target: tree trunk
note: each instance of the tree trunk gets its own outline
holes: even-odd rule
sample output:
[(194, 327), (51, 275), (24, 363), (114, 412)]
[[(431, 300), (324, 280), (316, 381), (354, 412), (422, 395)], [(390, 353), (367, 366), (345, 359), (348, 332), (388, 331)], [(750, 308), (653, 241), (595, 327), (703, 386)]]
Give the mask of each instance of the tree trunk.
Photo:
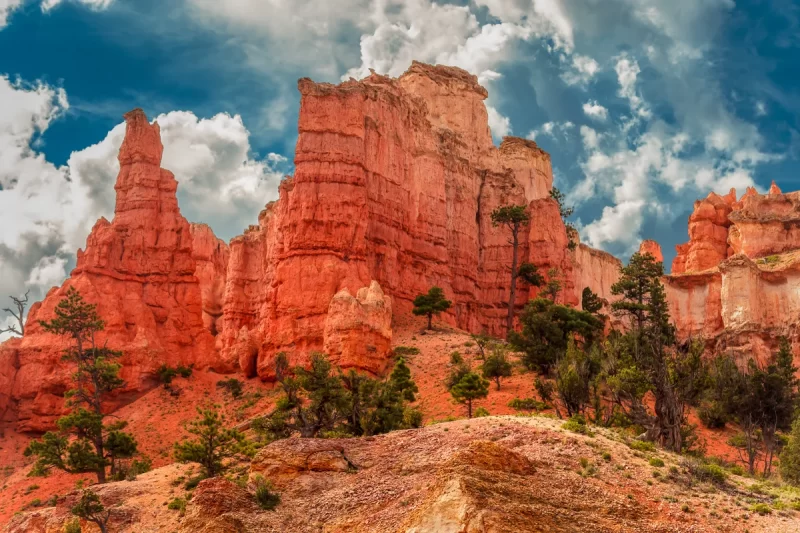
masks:
[(508, 307), (507, 324), (507, 337), (513, 330), (514, 311), (516, 296), (517, 266), (518, 258), (518, 234), (519, 228), (517, 227), (512, 229), (513, 238), (512, 247), (512, 262), (511, 273), (510, 294)]
[(428, 313), (428, 322), (427, 329), (430, 330), (432, 329), (432, 313)]
[(468, 418), (472, 419), (472, 400), (467, 400), (468, 416)]
[(495, 378), (496, 384), (496, 390), (498, 390), (499, 391), (501, 387), (500, 378), (500, 376), (496, 376)]

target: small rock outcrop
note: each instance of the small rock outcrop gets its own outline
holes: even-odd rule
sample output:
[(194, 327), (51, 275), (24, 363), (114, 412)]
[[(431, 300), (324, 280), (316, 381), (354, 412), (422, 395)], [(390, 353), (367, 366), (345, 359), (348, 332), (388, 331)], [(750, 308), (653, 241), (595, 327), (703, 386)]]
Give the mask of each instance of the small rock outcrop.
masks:
[(377, 374), (383, 371), (391, 350), (392, 334), (392, 315), (391, 298), (385, 295), (377, 281), (372, 281), (369, 287), (361, 287), (354, 298), (345, 287), (332, 298), (325, 323), (323, 352), (328, 355), (332, 363), (344, 368), (355, 368)]

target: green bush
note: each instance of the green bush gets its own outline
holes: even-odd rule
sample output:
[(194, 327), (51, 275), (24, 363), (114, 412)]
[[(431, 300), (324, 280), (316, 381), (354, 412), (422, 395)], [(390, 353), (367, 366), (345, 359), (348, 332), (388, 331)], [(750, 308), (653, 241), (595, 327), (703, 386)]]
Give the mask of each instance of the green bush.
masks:
[(655, 444), (649, 441), (631, 440), (633, 441), (628, 442), (628, 446), (632, 449), (639, 451), (646, 452), (655, 452)]
[(593, 436), (594, 434), (587, 425), (585, 418), (581, 415), (574, 415), (567, 421), (562, 425), (562, 428), (569, 431), (589, 436)]
[(395, 356), (402, 357), (406, 357), (412, 355), (416, 355), (420, 353), (420, 351), (417, 347), (407, 346), (396, 346), (393, 351)]
[(699, 461), (687, 461), (686, 466), (691, 475), (695, 478), (701, 481), (713, 483), (719, 485), (721, 485), (725, 483), (728, 477), (728, 472), (720, 465), (712, 463), (706, 463)]
[(788, 483), (796, 486), (800, 486), (800, 417), (793, 422), (791, 431), (787, 445), (784, 448), (779, 457), (780, 462), (779, 467), (782, 479)]
[(271, 483), (260, 476), (255, 479), (255, 498), (260, 507), (265, 510), (274, 510), (280, 502), (280, 495), (274, 491)]
[(764, 515), (771, 514), (772, 510), (767, 504), (763, 503), (755, 503), (750, 509), (751, 511), (763, 516)]
[(167, 506), (169, 510), (175, 510), (180, 511), (181, 514), (185, 512), (186, 502), (184, 498), (175, 498), (169, 502), (168, 506)]
[(226, 390), (235, 400), (241, 397), (243, 393), (243, 385), (241, 381), (235, 378), (230, 378), (228, 379), (217, 382), (217, 387)]
[(655, 457), (654, 457), (650, 459), (649, 464), (654, 467), (662, 467), (665, 465), (663, 460), (659, 458)]
[(728, 415), (723, 405), (719, 402), (704, 402), (697, 410), (697, 415), (704, 426), (710, 429), (719, 429), (724, 427), (728, 421)]
[(78, 518), (74, 518), (64, 524), (63, 533), (82, 533), (82, 529), (80, 524), (80, 520)]
[(473, 415), (475, 418), (491, 416), (489, 412), (486, 408), (482, 407), (478, 407), (475, 411)]
[(188, 479), (184, 486), (186, 490), (194, 490), (202, 480), (206, 479), (206, 475), (201, 473), (192, 477)]
[(548, 407), (545, 403), (540, 401), (533, 398), (513, 398), (507, 405), (511, 408), (516, 410), (535, 411), (539, 411), (547, 409)]

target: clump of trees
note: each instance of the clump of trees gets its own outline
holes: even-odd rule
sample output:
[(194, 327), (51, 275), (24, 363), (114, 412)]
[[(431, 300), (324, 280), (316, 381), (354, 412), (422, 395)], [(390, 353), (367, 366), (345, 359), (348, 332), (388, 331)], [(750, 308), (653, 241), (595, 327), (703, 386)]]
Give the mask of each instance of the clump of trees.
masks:
[(25, 455), (37, 457), (33, 471), (45, 475), (52, 467), (72, 473), (94, 473), (99, 483), (106, 483), (108, 466), (113, 480), (120, 476), (121, 460), (131, 458), (137, 453), (137, 444), (132, 434), (125, 432), (126, 422), (122, 421), (104, 422), (103, 401), (108, 395), (125, 384), (119, 377), (121, 353), (96, 343), (96, 334), (104, 329), (104, 323), (97, 313), (96, 306), (85, 301), (76, 288), (70, 287), (55, 309), (55, 319), (40, 322), (44, 330), (69, 339), (69, 345), (64, 351), (63, 360), (73, 365), (75, 370), (72, 377), (75, 387), (66, 393), (69, 414), (58, 419), (56, 423), (58, 430), (45, 433), (41, 439), (32, 441), (25, 450)]
[(489, 381), (474, 372), (469, 371), (460, 378), (460, 379), (450, 390), (451, 395), (456, 402), (466, 406), (468, 418), (472, 418), (473, 414), (473, 401), (478, 399), (487, 397), (489, 390)]
[(419, 316), (426, 316), (428, 320), (427, 325), (428, 330), (432, 330), (432, 320), (434, 315), (438, 315), (451, 307), (452, 302), (446, 299), (443, 291), (440, 287), (434, 286), (425, 294), (420, 294), (413, 300), (413, 314)]
[(257, 420), (253, 425), (254, 429), (269, 441), (296, 435), (303, 437), (321, 437), (373, 435), (403, 428), (418, 427), (423, 423), (421, 413), (408, 405), (416, 400), (418, 389), (403, 358), (398, 358), (390, 375), (384, 380), (370, 378), (353, 370), (346, 373), (334, 369), (324, 354), (312, 354), (309, 368), (297, 367), (290, 368), (286, 354), (281, 352), (276, 359), (276, 378), (282, 393), (273, 412)]

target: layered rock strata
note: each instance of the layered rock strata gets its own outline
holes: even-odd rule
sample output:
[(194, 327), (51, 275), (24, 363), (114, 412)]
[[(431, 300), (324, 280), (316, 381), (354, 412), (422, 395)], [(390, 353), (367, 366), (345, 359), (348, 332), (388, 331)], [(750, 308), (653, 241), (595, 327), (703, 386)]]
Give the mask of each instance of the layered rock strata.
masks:
[(724, 197), (713, 194), (695, 204), (695, 211), (690, 218), (690, 242), (679, 246), (671, 275), (665, 279), (672, 314), (682, 338), (703, 337), (716, 352), (726, 353), (738, 359), (753, 357), (763, 361), (775, 350), (778, 336), (788, 336), (796, 345), (800, 339), (796, 325), (800, 319), (800, 200), (800, 193), (784, 193), (773, 183), (767, 194), (759, 194), (751, 187), (738, 201), (734, 191)]
[[(273, 380), (275, 355), (285, 351), (293, 364), (305, 364), (312, 352), (324, 350), (340, 366), (381, 373), (390, 353), (392, 315), (410, 313), (414, 297), (437, 284), (454, 304), (441, 320), (469, 331), (504, 335), (512, 250), (506, 229), (492, 226), (490, 213), (500, 205), (527, 205), (533, 218), (520, 237), (519, 257), (560, 278), (563, 287), (558, 301), (579, 306), (581, 290), (587, 286), (606, 299), (621, 265), (614, 257), (581, 244), (571, 251), (557, 205), (548, 196), (553, 183), (550, 156), (531, 141), (507, 136), (498, 147), (493, 144), (484, 102), (488, 94), (475, 77), (460, 69), (414, 63), (402, 77), (394, 79), (378, 75), (334, 85), (299, 80), (301, 103), (294, 175), (281, 182), (278, 200), (265, 206), (256, 223), (226, 245), (205, 225), (191, 225), (180, 215), (175, 194), (177, 184), (171, 173), (160, 168), (162, 148), (157, 124), (149, 124), (141, 110), (126, 115), (128, 130), (121, 150), (114, 221), (99, 220), (69, 280), (30, 311), (26, 337), (0, 346), (0, 386), (0, 412), (26, 429), (44, 429), (60, 413), (69, 373), (59, 361), (60, 340), (41, 331), (37, 320), (48, 318), (68, 286), (75, 286), (98, 310), (108, 325), (101, 340), (125, 353), (123, 377), (128, 386), (119, 400), (152, 386), (155, 368), (161, 364), (189, 364)], [(521, 286), (515, 304), (521, 308), (539, 289)]]

